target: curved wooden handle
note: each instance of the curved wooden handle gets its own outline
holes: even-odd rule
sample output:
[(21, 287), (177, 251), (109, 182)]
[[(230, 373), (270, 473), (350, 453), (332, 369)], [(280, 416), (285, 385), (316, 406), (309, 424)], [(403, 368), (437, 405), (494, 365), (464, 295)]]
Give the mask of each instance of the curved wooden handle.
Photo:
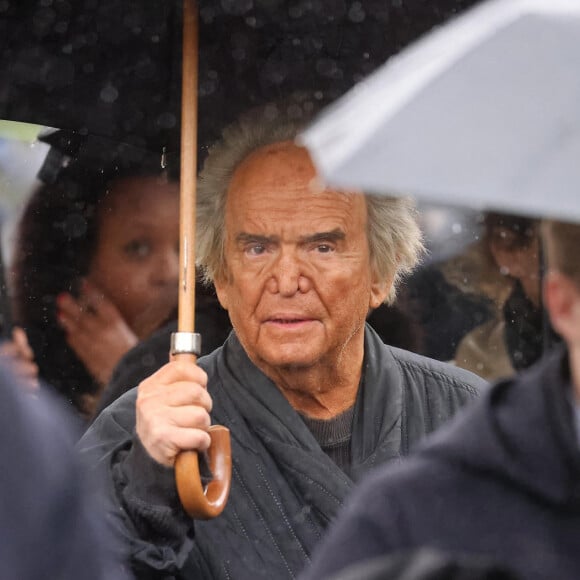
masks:
[(184, 451), (178, 455), (175, 464), (176, 485), (181, 502), (185, 510), (194, 519), (210, 519), (219, 515), (225, 507), (230, 492), (232, 464), (230, 435), (228, 428), (218, 425), (210, 426), (209, 432), (211, 443), (208, 453), (209, 465), (214, 479), (204, 488), (201, 482), (198, 453), (194, 451)]

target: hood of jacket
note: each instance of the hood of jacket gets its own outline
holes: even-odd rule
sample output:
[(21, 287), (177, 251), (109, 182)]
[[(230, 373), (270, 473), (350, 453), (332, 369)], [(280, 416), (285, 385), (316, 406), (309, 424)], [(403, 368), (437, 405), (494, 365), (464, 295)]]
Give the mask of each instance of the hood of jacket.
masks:
[(459, 469), (475, 471), (514, 486), (547, 502), (580, 510), (580, 444), (574, 422), (568, 356), (564, 348), (560, 347), (525, 372), (512, 379), (498, 382), (476, 403), (457, 416), (455, 420), (435, 434), (422, 449), (429, 457), (455, 464)]

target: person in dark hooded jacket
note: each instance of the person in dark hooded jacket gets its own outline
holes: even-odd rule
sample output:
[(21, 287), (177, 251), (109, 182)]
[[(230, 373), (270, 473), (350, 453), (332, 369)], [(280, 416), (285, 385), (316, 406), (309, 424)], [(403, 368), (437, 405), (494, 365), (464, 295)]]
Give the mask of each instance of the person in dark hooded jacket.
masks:
[(96, 482), (88, 482), (86, 471), (74, 449), (76, 423), (59, 401), (43, 390), (34, 397), (28, 394), (17, 375), (22, 367), (15, 366), (15, 358), (0, 355), (0, 452), (3, 463), (0, 482), (0, 578), (8, 580), (36, 580), (43, 578), (54, 580), (130, 580), (119, 551), (107, 532), (102, 514), (98, 509)]
[(580, 520), (580, 264), (577, 251), (580, 246), (580, 226), (550, 221), (542, 226), (547, 250), (548, 271), (544, 281), (544, 299), (553, 326), (565, 342), (533, 367), (512, 379), (499, 382), (479, 401), (426, 441), (417, 452), (400, 465), (379, 470), (359, 488), (314, 556), (313, 563), (302, 580), (324, 580), (346, 567), (370, 558), (423, 547), (434, 548), (454, 555), (467, 554), (491, 557), (527, 580), (577, 580), (580, 576), (580, 552), (577, 545)]

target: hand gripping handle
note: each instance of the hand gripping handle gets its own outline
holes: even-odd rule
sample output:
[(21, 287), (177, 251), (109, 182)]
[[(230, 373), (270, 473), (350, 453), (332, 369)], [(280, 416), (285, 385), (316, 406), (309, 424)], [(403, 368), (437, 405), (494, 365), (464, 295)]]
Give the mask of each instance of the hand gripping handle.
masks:
[[(176, 484), (180, 500), (186, 512), (194, 519), (211, 519), (219, 515), (223, 510), (227, 502), (231, 484), (232, 461), (230, 436), (228, 428), (218, 425), (214, 425), (209, 428), (211, 443), (207, 453), (207, 457), (212, 475), (212, 480), (204, 486), (201, 479), (198, 453), (194, 451), (183, 451), (176, 457), (175, 468)], [(196, 353), (200, 352), (199, 345), (200, 341), (199, 334), (179, 332), (172, 335), (171, 356), (180, 358), (185, 357), (195, 363), (197, 359)]]

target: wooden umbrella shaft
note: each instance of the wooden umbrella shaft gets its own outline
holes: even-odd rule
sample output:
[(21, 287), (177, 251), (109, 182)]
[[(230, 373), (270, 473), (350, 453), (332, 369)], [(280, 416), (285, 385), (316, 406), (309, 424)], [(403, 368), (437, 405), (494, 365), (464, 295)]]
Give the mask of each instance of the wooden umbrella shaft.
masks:
[(198, 22), (197, 9), (194, 0), (183, 0), (183, 44), (181, 130), (181, 166), (180, 189), (180, 263), (178, 314), (178, 332), (194, 332), (195, 324), (195, 267), (196, 201), (197, 144), (198, 99), (197, 93), (198, 79)]

